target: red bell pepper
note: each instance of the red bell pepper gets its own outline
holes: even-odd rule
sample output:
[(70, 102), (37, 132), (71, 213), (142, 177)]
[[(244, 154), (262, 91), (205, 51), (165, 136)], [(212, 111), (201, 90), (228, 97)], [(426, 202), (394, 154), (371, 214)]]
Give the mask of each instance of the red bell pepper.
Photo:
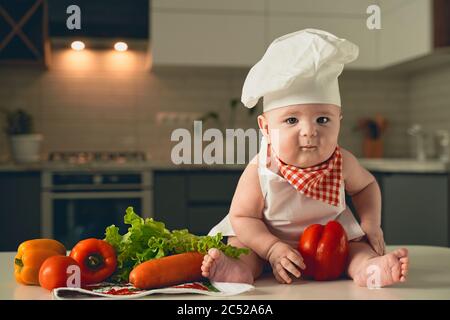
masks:
[(69, 255), (80, 265), (82, 276), (86, 284), (98, 283), (106, 279), (113, 274), (117, 265), (117, 257), (114, 249), (110, 244), (103, 240), (91, 238), (78, 242)]
[(306, 267), (302, 274), (307, 277), (311, 277), (318, 281), (334, 280), (341, 276), (347, 264), (349, 249), (347, 236), (345, 231), (339, 222), (335, 221), (330, 221), (325, 226), (318, 224), (311, 225), (305, 229), (300, 238), (298, 249), (304, 259)]

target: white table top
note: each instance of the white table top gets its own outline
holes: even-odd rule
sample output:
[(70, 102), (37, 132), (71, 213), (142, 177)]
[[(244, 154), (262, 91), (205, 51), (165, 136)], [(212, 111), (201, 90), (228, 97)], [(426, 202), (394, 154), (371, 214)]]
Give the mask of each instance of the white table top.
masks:
[[(450, 248), (419, 246), (406, 246), (410, 253), (410, 266), (408, 282), (385, 288), (372, 290), (358, 287), (350, 280), (323, 282), (296, 280), (291, 285), (281, 285), (269, 274), (256, 281), (255, 290), (241, 295), (229, 297), (229, 299), (258, 299), (275, 300), (340, 299), (346, 300), (363, 299), (443, 299), (450, 300)], [(34, 300), (53, 299), (50, 292), (38, 286), (25, 286), (16, 283), (13, 273), (13, 263), (15, 252), (0, 252), (0, 300), (11, 299), (30, 299)], [(192, 294), (168, 295), (158, 294), (147, 297), (149, 299), (181, 299), (185, 300), (198, 299), (218, 299), (214, 297)], [(394, 247), (388, 246), (388, 251)]]

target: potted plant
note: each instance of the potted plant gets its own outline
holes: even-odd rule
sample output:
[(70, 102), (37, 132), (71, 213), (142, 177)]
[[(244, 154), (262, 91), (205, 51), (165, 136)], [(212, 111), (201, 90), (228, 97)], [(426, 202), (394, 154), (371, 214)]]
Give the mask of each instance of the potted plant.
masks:
[(33, 133), (33, 119), (31, 115), (22, 109), (17, 110), (11, 111), (2, 110), (6, 118), (6, 123), (5, 132), (10, 138), (12, 157), (18, 163), (30, 163), (40, 161), (40, 151), (43, 138), (41, 134)]

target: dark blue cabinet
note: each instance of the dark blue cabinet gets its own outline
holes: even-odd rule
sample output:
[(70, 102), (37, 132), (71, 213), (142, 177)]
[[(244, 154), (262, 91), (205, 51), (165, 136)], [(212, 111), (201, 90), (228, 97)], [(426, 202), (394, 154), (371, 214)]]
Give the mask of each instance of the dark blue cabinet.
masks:
[(201, 170), (181, 171), (154, 171), (154, 215), (156, 220), (163, 221), (169, 229), (179, 229), (188, 228), (190, 232), (200, 235), (204, 235), (227, 214), (239, 179), (242, 171), (229, 170), (223, 171), (219, 170), (209, 171)]
[[(450, 246), (450, 209), (448, 199), (450, 194), (449, 183), (449, 175), (444, 173), (440, 174), (416, 173), (400, 173), (372, 172), (380, 187), (382, 195), (382, 219), (381, 224), (385, 238), (385, 242), (389, 245), (413, 245)], [(351, 198), (346, 196), (347, 203), (358, 218), (356, 211), (351, 202)]]
[(384, 174), (382, 178), (383, 198), (383, 213), (382, 217), (386, 243), (394, 245), (406, 244), (412, 245), (450, 246), (450, 241), (449, 234), (450, 228), (448, 198), (449, 192), (449, 180), (447, 174), (398, 174)]
[(0, 174), (0, 251), (15, 251), (20, 243), (26, 240), (40, 237), (40, 216), (41, 200), (40, 196), (41, 184), (41, 177), (40, 172), (6, 172)]

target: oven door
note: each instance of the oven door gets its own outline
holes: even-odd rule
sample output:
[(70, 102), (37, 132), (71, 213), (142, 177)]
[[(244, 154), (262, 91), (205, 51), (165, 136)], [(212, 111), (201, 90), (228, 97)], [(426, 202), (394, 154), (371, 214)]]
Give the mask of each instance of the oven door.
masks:
[(91, 238), (104, 239), (106, 227), (113, 224), (119, 227), (121, 234), (126, 233), (128, 228), (123, 221), (126, 208), (132, 206), (136, 212), (140, 213), (142, 208), (142, 201), (139, 194), (128, 194), (119, 192), (115, 194), (95, 194), (90, 193), (86, 194), (81, 193), (63, 194), (57, 194), (52, 203), (52, 230), (53, 238), (63, 243), (67, 248), (71, 248), (78, 242), (84, 239)]

